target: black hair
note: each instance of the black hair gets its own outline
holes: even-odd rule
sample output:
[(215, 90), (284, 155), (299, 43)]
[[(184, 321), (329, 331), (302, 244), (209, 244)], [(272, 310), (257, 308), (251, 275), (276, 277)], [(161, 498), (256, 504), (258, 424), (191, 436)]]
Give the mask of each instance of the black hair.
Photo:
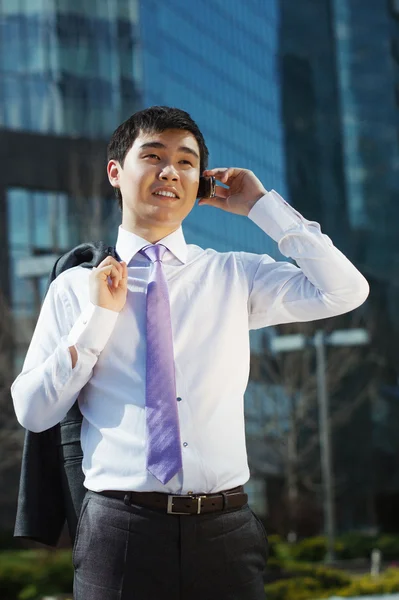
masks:
[[(168, 129), (186, 130), (194, 136), (198, 144), (200, 153), (200, 176), (208, 165), (208, 159), (209, 153), (203, 136), (198, 126), (188, 113), (180, 109), (163, 106), (153, 106), (137, 112), (130, 117), (117, 128), (112, 135), (108, 145), (107, 154), (107, 160), (117, 160), (122, 167), (126, 156), (133, 144), (136, 138), (142, 133), (160, 133)], [(120, 209), (122, 209), (122, 196), (119, 188), (114, 188)]]

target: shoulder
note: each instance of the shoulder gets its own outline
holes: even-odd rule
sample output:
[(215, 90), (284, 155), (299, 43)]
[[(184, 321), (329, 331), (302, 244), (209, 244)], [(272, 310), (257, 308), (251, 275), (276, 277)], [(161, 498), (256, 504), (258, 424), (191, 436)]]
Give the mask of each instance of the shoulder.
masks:
[(265, 264), (270, 263), (274, 263), (275, 261), (270, 255), (266, 254), (260, 254), (245, 252), (236, 252), (237, 258), (243, 265), (252, 266), (258, 266), (262, 263)]
[(78, 266), (72, 267), (63, 271), (51, 282), (50, 289), (52, 289), (54, 293), (66, 293), (75, 292), (80, 289), (83, 285), (87, 284), (90, 275), (91, 269), (83, 267), (79, 265)]

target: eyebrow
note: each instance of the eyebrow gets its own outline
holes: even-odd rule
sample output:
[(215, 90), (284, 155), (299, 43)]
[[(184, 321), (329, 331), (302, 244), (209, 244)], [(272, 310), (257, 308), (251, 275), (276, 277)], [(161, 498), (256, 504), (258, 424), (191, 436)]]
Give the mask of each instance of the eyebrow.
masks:
[[(155, 142), (148, 142), (141, 145), (140, 148), (141, 149), (155, 148), (162, 149), (167, 149), (167, 148), (163, 143), (154, 141)], [(199, 160), (199, 157), (197, 153), (192, 148), (185, 146), (179, 146), (178, 151), (193, 155), (193, 156)]]

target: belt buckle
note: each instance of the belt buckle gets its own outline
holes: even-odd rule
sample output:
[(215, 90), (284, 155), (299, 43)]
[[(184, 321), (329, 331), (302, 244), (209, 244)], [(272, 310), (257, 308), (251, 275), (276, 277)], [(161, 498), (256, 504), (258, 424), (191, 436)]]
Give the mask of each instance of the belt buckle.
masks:
[(195, 514), (201, 514), (201, 503), (202, 499), (206, 498), (206, 496), (195, 496), (191, 495), (191, 496), (172, 495), (168, 495), (167, 510), (167, 514), (182, 515), (189, 515), (193, 513), (183, 512), (178, 512), (173, 510), (173, 499), (176, 498), (189, 498), (192, 500), (197, 500), (197, 513)]

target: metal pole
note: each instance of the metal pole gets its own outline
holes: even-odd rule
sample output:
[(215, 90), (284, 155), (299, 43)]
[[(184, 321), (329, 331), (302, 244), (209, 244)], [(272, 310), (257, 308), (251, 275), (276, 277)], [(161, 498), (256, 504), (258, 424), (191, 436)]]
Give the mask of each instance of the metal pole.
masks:
[(333, 490), (333, 482), (330, 429), (329, 416), (329, 403), (326, 378), (326, 363), (325, 340), (324, 331), (318, 330), (314, 337), (314, 343), (316, 351), (317, 369), (317, 378), (319, 413), (319, 425), (321, 457), (321, 467), (323, 490), (324, 518), (324, 524), (327, 541), (327, 552), (325, 558), (326, 563), (334, 562), (335, 528)]

